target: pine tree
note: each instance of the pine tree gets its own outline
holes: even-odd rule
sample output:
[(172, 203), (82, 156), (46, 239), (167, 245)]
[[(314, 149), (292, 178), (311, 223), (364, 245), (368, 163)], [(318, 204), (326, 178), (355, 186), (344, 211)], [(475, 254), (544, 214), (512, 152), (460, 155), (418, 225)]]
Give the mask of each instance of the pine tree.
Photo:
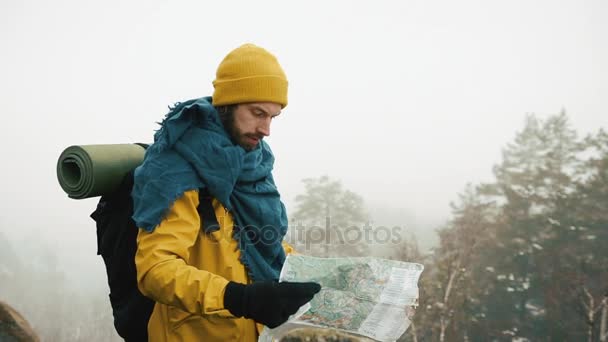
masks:
[(608, 319), (608, 252), (605, 245), (608, 240), (608, 172), (608, 135), (601, 129), (597, 134), (588, 136), (581, 145), (581, 155), (585, 157), (584, 161), (578, 169), (575, 183), (575, 191), (562, 199), (554, 211), (547, 215), (546, 229), (551, 232), (542, 255), (543, 277), (545, 281), (543, 285), (548, 320), (555, 323), (553, 331), (561, 331), (561, 335), (573, 339), (595, 341), (602, 336), (606, 337), (606, 324), (602, 325), (603, 320)]
[(424, 331), (423, 340), (429, 339), (441, 341), (464, 340), (470, 340), (470, 328), (478, 324), (478, 320), (484, 318), (484, 312), (476, 311), (480, 293), (474, 279), (476, 272), (475, 265), (480, 264), (479, 257), (480, 246), (491, 244), (493, 227), (496, 213), (496, 205), (479, 195), (475, 187), (468, 185), (460, 196), (458, 202), (452, 204), (452, 212), (453, 218), (438, 232), (440, 237), (440, 245), (434, 252), (433, 258), (421, 282), (422, 313), (417, 313), (415, 320), (419, 331)]
[(296, 247), (312, 255), (325, 256), (356, 256), (367, 255), (369, 250), (364, 228), (368, 220), (367, 213), (361, 196), (349, 190), (344, 189), (340, 181), (330, 179), (327, 175), (322, 177), (304, 179), (305, 193), (296, 196), (296, 209), (291, 220), (291, 240), (295, 240)]
[[(541, 252), (551, 235), (544, 224), (547, 213), (553, 212), (568, 195), (574, 192), (573, 179), (575, 172), (579, 167), (577, 156), (580, 147), (577, 141), (576, 133), (570, 126), (566, 115), (563, 111), (559, 114), (540, 121), (533, 114), (527, 117), (524, 129), (516, 135), (515, 141), (503, 149), (503, 161), (493, 169), (497, 181), (492, 184), (485, 184), (480, 188), (483, 194), (493, 196), (501, 205), (501, 217), (498, 221), (496, 237), (499, 242), (495, 247), (488, 246), (484, 259), (496, 273), (487, 277), (495, 277), (494, 286), (486, 297), (485, 306), (488, 310), (489, 330), (494, 332), (495, 336), (509, 336), (533, 339), (548, 335), (550, 330), (545, 318), (546, 310), (542, 285), (544, 272), (539, 263)], [(491, 283), (490, 279), (486, 279), (486, 283)]]

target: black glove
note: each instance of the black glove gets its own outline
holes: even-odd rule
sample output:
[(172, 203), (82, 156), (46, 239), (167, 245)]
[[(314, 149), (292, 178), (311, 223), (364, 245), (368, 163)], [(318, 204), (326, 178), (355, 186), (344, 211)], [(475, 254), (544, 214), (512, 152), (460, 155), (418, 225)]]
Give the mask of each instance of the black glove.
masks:
[(246, 285), (234, 282), (230, 282), (225, 289), (224, 302), (224, 307), (230, 311), (234, 316), (248, 318), (272, 328), (276, 327), (283, 323), (304, 304), (310, 301), (321, 288), (319, 284), (312, 282), (283, 282), (279, 283), (271, 281), (265, 281)]

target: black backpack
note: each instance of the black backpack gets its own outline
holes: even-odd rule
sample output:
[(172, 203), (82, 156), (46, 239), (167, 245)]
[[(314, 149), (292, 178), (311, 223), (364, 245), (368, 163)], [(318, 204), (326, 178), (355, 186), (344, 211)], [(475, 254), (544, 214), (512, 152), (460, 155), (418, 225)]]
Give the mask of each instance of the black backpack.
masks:
[[(137, 248), (136, 238), (138, 233), (138, 228), (132, 219), (133, 207), (131, 192), (133, 185), (133, 170), (124, 177), (120, 185), (113, 193), (102, 196), (95, 211), (89, 216), (96, 222), (98, 250), (97, 254), (102, 256), (105, 264), (110, 292), (109, 296), (114, 318), (114, 325), (117, 332), (125, 341), (148, 341), (147, 325), (149, 318), (153, 310), (155, 302), (141, 294), (137, 286), (137, 274), (134, 260)], [(208, 192), (199, 190), (199, 205), (198, 210), (203, 225), (218, 225)]]

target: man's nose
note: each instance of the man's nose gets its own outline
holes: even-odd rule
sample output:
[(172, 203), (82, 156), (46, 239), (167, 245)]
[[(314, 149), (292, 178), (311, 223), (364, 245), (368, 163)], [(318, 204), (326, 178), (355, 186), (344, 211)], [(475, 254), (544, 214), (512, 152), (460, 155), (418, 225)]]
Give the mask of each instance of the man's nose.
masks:
[(267, 117), (262, 120), (258, 126), (258, 133), (264, 136), (269, 136), (270, 134), (270, 130), (271, 118)]

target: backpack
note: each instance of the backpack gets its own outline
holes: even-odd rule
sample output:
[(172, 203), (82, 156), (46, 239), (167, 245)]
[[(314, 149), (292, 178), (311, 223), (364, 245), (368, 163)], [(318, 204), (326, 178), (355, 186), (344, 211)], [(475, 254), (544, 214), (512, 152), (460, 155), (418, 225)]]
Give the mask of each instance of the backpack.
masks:
[[(131, 196), (134, 180), (134, 169), (125, 175), (121, 183), (113, 193), (103, 195), (98, 203), (97, 208), (90, 216), (96, 223), (98, 248), (97, 254), (102, 256), (106, 269), (108, 283), (110, 291), (109, 297), (114, 319), (114, 326), (118, 334), (126, 341), (148, 341), (147, 325), (155, 303), (152, 299), (145, 297), (139, 290), (137, 284), (137, 275), (135, 263), (135, 256), (137, 249), (137, 240), (138, 228), (132, 218), (133, 210), (133, 204)], [(197, 209), (204, 225), (218, 225), (212, 205), (210, 196), (207, 191), (200, 190), (199, 195), (199, 205)]]

